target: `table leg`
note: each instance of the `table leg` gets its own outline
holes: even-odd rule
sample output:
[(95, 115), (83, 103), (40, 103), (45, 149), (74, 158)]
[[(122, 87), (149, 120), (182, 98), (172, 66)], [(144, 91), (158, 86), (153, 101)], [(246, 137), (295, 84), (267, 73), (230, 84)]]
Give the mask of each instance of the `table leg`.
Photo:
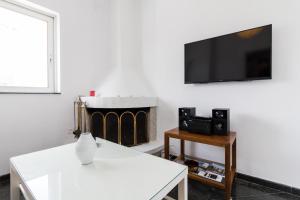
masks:
[(20, 192), (19, 187), (20, 181), (18, 176), (15, 171), (12, 167), (11, 165), (10, 170), (10, 200), (19, 200), (20, 198)]
[(184, 140), (180, 140), (180, 159), (183, 160), (184, 160), (185, 154), (185, 141)]
[(188, 190), (187, 179), (188, 181), (187, 174), (184, 179), (180, 181), (180, 183), (178, 185), (178, 200), (188, 200)]
[(232, 147), (232, 155), (233, 153), (232, 158), (232, 166), (235, 170), (236, 168), (236, 140), (235, 140)]
[(231, 189), (232, 185), (231, 178), (231, 155), (232, 157), (231, 150), (231, 145), (226, 145), (225, 148), (225, 198), (226, 200), (230, 200), (231, 198)]
[(165, 159), (168, 159), (169, 161), (169, 138), (165, 133), (164, 140), (164, 149)]

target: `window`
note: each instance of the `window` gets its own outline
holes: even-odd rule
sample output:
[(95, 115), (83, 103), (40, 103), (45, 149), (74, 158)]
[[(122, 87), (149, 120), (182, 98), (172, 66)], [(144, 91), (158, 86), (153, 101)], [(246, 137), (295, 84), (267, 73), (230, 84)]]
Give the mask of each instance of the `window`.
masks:
[(59, 53), (59, 15), (56, 13), (47, 9), (25, 1), (0, 0), (0, 92), (5, 93), (60, 93)]

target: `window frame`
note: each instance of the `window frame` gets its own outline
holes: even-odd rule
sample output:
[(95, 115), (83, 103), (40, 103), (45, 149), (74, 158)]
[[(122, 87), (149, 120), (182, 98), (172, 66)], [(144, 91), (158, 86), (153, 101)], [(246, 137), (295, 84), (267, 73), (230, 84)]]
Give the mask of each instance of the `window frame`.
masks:
[(47, 65), (48, 87), (20, 87), (4, 86), (0, 86), (0, 93), (20, 93), (48, 94), (61, 94), (60, 77), (60, 17), (58, 13), (38, 5), (25, 0), (0, 0), (0, 7), (8, 9), (12, 11), (27, 15), (47, 22), (47, 33), (48, 37), (47, 42)]

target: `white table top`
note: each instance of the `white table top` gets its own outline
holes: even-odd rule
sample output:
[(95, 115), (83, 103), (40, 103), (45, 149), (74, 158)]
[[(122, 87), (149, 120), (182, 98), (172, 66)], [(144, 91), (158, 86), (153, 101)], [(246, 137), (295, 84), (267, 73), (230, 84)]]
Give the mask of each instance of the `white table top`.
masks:
[(37, 200), (119, 200), (126, 199), (131, 200), (147, 200), (151, 199), (179, 175), (186, 171), (186, 166), (180, 165), (176, 163), (147, 154), (136, 151), (132, 149), (109, 142), (104, 140), (100, 140), (102, 145), (97, 151), (94, 163), (89, 165), (81, 165), (75, 154), (75, 144), (71, 144), (11, 158), (11, 163), (33, 196)]

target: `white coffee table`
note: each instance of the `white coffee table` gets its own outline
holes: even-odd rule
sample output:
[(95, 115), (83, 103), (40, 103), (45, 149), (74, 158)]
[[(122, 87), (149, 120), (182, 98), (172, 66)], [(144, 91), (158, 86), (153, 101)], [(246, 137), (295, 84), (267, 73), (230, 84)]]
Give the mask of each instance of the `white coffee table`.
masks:
[(188, 172), (187, 167), (176, 163), (147, 154), (100, 139), (102, 145), (97, 151), (94, 163), (89, 165), (81, 165), (78, 160), (75, 154), (75, 144), (71, 144), (10, 158), (11, 170), (11, 200), (19, 200), (20, 192), (20, 188), (26, 199), (31, 200), (151, 200), (157, 200), (162, 199), (178, 184), (178, 196), (179, 200), (187, 200), (187, 176)]

